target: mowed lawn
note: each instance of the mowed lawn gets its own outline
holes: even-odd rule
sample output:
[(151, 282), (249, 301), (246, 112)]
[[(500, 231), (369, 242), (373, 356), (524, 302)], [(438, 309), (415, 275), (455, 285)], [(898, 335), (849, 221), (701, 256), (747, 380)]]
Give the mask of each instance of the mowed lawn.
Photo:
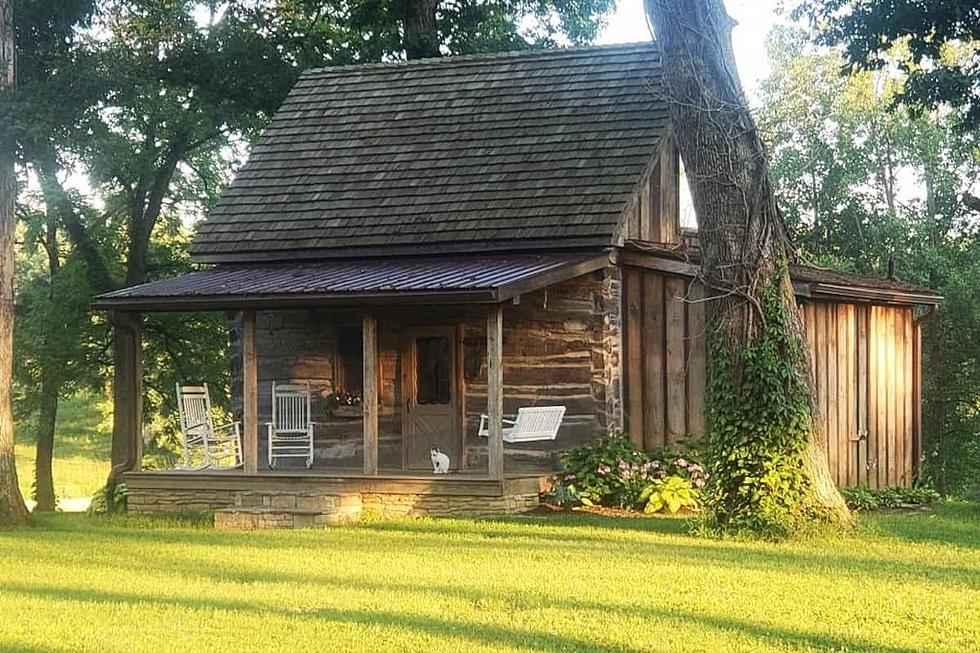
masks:
[(545, 516), (494, 520), (434, 520), (371, 522), (319, 531), (265, 532), (218, 532), (204, 526), (134, 517), (117, 519), (55, 514), (39, 518), (33, 528), (0, 531), (0, 650), (29, 652), (242, 651), (820, 651), (980, 651), (980, 505), (947, 504), (923, 513), (865, 516), (855, 534), (779, 544), (711, 541), (687, 535), (683, 520)]

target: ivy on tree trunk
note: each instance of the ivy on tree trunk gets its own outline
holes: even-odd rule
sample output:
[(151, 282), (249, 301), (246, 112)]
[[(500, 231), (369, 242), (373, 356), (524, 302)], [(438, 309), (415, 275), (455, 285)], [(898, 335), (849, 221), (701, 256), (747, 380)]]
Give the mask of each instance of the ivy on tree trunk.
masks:
[(711, 476), (706, 497), (708, 527), (725, 532), (748, 531), (776, 537), (789, 535), (817, 519), (848, 525), (852, 519), (831, 476), (821, 442), (822, 424), (817, 410), (804, 331), (789, 274), (790, 241), (769, 180), (767, 155), (743, 95), (731, 45), (732, 21), (720, 0), (648, 0), (647, 9), (661, 50), (664, 85), (676, 139), (687, 173), (693, 204), (698, 217), (703, 280), (707, 288), (708, 368), (708, 435), (705, 453)]

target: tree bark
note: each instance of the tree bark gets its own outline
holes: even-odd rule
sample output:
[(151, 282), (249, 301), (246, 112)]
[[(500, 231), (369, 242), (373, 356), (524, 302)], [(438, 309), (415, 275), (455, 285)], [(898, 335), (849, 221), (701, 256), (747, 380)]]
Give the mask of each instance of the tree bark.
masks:
[(408, 59), (414, 59), (436, 57), (440, 56), (439, 40), (436, 25), (436, 14), (439, 0), (399, 0), (399, 9), (403, 32), (403, 44)]
[[(769, 381), (752, 377), (759, 365), (744, 359), (745, 352), (773, 338), (772, 328), (781, 328), (775, 357), (791, 371), (781, 386), (787, 395), (794, 393), (807, 414), (802, 443), (775, 429), (740, 427), (745, 433), (743, 452), (786, 454), (784, 464), (801, 470), (808, 505), (814, 505), (833, 522), (850, 524), (850, 515), (829, 472), (826, 455), (821, 442), (822, 427), (816, 405), (806, 340), (788, 269), (791, 252), (788, 234), (771, 185), (766, 151), (748, 108), (736, 69), (730, 38), (734, 21), (727, 15), (721, 0), (648, 0), (647, 8), (661, 50), (664, 85), (674, 132), (684, 163), (699, 224), (703, 280), (711, 300), (707, 303), (710, 371), (725, 370), (726, 380), (732, 381), (724, 396), (709, 393), (710, 415), (733, 414), (751, 421), (755, 416), (743, 413), (748, 402), (756, 401), (763, 414), (780, 414), (772, 408), (779, 398), (751, 395)], [(738, 503), (738, 488), (731, 488), (719, 503), (729, 507)], [(773, 320), (773, 313), (784, 318), (783, 327)], [(781, 500), (778, 489), (772, 491), (774, 501)]]
[(42, 374), (35, 460), (35, 511), (53, 511), (56, 507), (56, 497), (54, 488), (52, 466), (60, 384), (50, 369), (43, 369)]
[[(12, 403), (11, 393), (13, 368), (14, 288), (14, 246), (16, 182), (12, 144), (10, 140), (8, 118), (4, 117), (0, 123), (0, 524), (17, 524), (27, 522), (29, 515), (19, 488), (15, 462)], [(13, 15), (13, 0), (0, 0), (0, 92), (9, 93), (15, 84), (15, 49)]]

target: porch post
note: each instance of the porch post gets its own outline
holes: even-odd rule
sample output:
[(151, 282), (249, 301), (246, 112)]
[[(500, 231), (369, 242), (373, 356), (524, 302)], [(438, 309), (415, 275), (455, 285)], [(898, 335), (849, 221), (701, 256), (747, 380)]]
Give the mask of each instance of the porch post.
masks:
[(378, 374), (377, 353), (378, 349), (377, 326), (377, 320), (373, 315), (365, 313), (362, 320), (363, 366), (363, 395), (362, 399), (363, 419), (363, 473), (369, 475), (376, 475), (378, 471)]
[(243, 309), (242, 314), (242, 359), (243, 381), (243, 437), (244, 471), (248, 474), (257, 474), (258, 460), (258, 407), (256, 325), (256, 315), (254, 309)]
[(488, 308), (487, 323), (487, 391), (489, 427), (488, 448), (488, 471), (491, 478), (502, 479), (504, 474), (503, 423), (503, 379), (502, 356), (502, 333), (503, 311), (502, 305), (496, 304)]
[(110, 314), (110, 320), (113, 325), (116, 344), (114, 351), (113, 392), (113, 435), (111, 455), (112, 467), (110, 475), (113, 479), (125, 471), (137, 471), (141, 468), (142, 448), (142, 383), (143, 369), (142, 346), (142, 315), (137, 312), (116, 311)]

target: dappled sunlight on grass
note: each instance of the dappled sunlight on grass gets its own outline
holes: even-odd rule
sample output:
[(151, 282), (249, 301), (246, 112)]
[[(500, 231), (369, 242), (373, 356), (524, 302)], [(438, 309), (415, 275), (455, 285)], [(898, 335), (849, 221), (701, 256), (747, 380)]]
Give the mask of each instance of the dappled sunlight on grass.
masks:
[[(110, 437), (107, 423), (98, 404), (101, 400), (85, 393), (60, 402), (56, 428), (53, 472), (56, 496), (60, 498), (89, 497), (104, 483), (109, 470)], [(32, 496), (35, 454), (35, 424), (30, 421), (17, 424), (15, 451), (19, 484), (25, 498)]]
[[(0, 532), (0, 561), (6, 573), (0, 592), (0, 649), (104, 651), (206, 650), (210, 653), (245, 650), (606, 651), (963, 651), (980, 649), (980, 627), (974, 618), (980, 601), (977, 506), (948, 505), (926, 514), (865, 517), (857, 533), (781, 544), (714, 541), (691, 537), (681, 520), (548, 516), (485, 520), (430, 520), (371, 522), (319, 531), (273, 532), (218, 532), (189, 521), (54, 515), (42, 517), (32, 529)], [(935, 540), (922, 540), (927, 524)]]

